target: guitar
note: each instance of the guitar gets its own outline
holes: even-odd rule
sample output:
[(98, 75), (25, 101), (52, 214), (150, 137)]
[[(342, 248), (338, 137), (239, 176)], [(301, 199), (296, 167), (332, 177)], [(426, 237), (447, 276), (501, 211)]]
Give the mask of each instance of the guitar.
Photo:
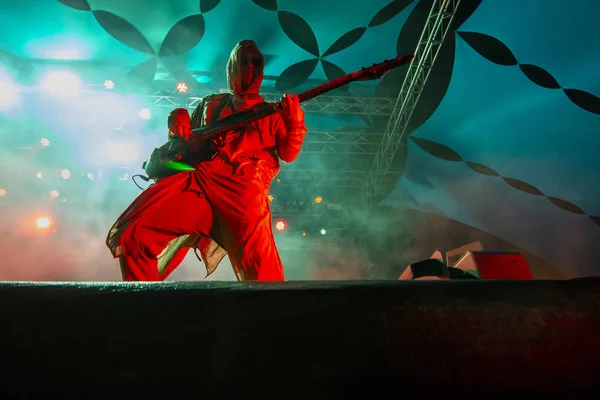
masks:
[[(201, 161), (200, 151), (209, 140), (226, 133), (243, 127), (251, 123), (276, 113), (276, 103), (263, 103), (259, 108), (236, 113), (213, 124), (192, 130), (193, 134), (186, 140), (176, 137), (170, 139), (160, 147), (154, 149), (148, 160), (143, 163), (142, 168), (149, 176), (145, 177), (138, 175), (147, 181), (151, 179), (155, 181), (182, 171), (195, 169), (190, 164)], [(379, 79), (386, 73), (392, 69), (408, 63), (413, 59), (414, 55), (406, 55), (397, 57), (343, 76), (314, 88), (298, 94), (300, 103), (323, 94), (354, 81), (363, 81)]]

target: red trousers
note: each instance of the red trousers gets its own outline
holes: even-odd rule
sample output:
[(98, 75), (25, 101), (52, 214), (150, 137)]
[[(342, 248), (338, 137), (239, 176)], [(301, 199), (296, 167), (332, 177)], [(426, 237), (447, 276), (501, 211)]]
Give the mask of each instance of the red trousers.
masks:
[[(119, 259), (124, 281), (162, 281), (182, 262), (190, 247), (189, 243), (172, 246), (185, 235), (195, 235), (213, 240), (227, 252), (238, 280), (276, 281), (284, 279), (282, 264), (275, 245), (267, 186), (255, 167), (248, 165), (237, 170), (218, 158), (204, 162), (194, 171), (186, 171), (161, 180), (143, 192), (121, 216), (111, 231), (107, 242)], [(172, 259), (164, 269), (159, 270), (158, 258), (168, 246), (175, 249)], [(210, 256), (203, 257), (209, 271), (213, 270), (221, 258), (214, 265), (210, 265)]]

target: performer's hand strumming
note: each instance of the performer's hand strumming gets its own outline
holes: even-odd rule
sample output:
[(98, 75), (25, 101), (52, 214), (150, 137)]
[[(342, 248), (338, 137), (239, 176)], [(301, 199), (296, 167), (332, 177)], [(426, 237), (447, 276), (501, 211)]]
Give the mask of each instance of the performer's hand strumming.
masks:
[(278, 112), (279, 112), (288, 128), (295, 128), (300, 126), (304, 126), (304, 114), (303, 110), (300, 105), (299, 97), (294, 94), (285, 94), (281, 100), (281, 107), (277, 107)]
[(189, 114), (187, 110), (183, 108), (177, 108), (171, 112), (168, 121), (168, 125), (170, 132), (170, 136), (177, 136), (181, 137), (186, 141), (192, 133), (191, 128), (191, 123)]

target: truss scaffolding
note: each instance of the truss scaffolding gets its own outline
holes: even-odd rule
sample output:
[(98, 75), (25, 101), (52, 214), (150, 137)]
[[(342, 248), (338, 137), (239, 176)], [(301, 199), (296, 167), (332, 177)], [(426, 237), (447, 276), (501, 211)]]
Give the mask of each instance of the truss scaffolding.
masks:
[(377, 152), (383, 133), (361, 132), (339, 131), (335, 132), (311, 130), (307, 133), (302, 149), (302, 154), (327, 153), (356, 154), (360, 154), (373, 155)]
[(291, 167), (287, 169), (284, 165), (277, 176), (277, 185), (283, 186), (340, 187), (360, 188), (363, 185), (368, 171), (351, 171), (337, 170), (315, 169), (299, 169)]
[[(371, 115), (384, 116), (391, 116), (395, 103), (395, 98), (360, 97), (352, 96), (331, 96), (323, 95), (318, 97), (308, 100), (301, 105), (304, 111), (308, 113), (335, 114)], [(143, 96), (147, 103), (155, 107), (163, 107), (174, 108), (184, 106), (190, 109), (196, 108), (201, 101), (203, 97), (188, 97), (180, 95), (170, 94), (152, 94)], [(261, 96), (268, 102), (280, 101), (282, 95), (281, 93), (261, 93)]]
[(410, 65), (394, 107), (388, 124), (385, 130), (371, 169), (368, 174), (363, 191), (363, 205), (369, 208), (374, 198), (380, 191), (384, 178), (388, 174), (390, 167), (399, 147), (417, 103), (451, 25), (461, 0), (434, 0), (423, 31), (417, 45), (414, 58)]
[[(391, 116), (396, 103), (396, 98), (355, 96), (349, 95), (329, 95), (325, 94), (306, 101), (301, 104), (304, 111), (308, 113), (365, 115), (374, 116)], [(148, 106), (163, 108), (175, 108), (182, 107), (190, 109), (195, 109), (205, 96), (215, 93), (207, 91), (197, 91), (185, 93), (179, 93), (176, 89), (146, 90), (139, 87), (135, 93), (126, 93), (140, 96)], [(267, 92), (260, 94), (266, 102), (278, 102), (284, 93)], [(83, 93), (106, 93), (104, 86), (99, 84), (88, 84)], [(224, 89), (220, 89), (221, 94), (228, 91)]]
[[(367, 179), (368, 171), (355, 170), (357, 171), (346, 170), (308, 169), (301, 169), (283, 166), (278, 174), (276, 183), (281, 186), (319, 187), (335, 187), (360, 188), (364, 187), (365, 181)], [(389, 171), (387, 175), (394, 176), (398, 171)]]

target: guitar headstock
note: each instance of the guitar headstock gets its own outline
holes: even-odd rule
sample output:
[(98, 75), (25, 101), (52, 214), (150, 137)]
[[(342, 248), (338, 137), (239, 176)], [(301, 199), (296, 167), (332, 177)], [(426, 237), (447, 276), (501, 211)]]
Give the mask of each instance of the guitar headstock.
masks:
[(352, 80), (359, 81), (363, 81), (370, 80), (379, 79), (388, 72), (393, 69), (400, 66), (408, 63), (412, 61), (414, 55), (407, 55), (403, 56), (399, 56), (391, 60), (387, 60), (383, 62), (376, 64), (371, 65), (373, 66), (363, 68), (359, 71), (350, 74)]

